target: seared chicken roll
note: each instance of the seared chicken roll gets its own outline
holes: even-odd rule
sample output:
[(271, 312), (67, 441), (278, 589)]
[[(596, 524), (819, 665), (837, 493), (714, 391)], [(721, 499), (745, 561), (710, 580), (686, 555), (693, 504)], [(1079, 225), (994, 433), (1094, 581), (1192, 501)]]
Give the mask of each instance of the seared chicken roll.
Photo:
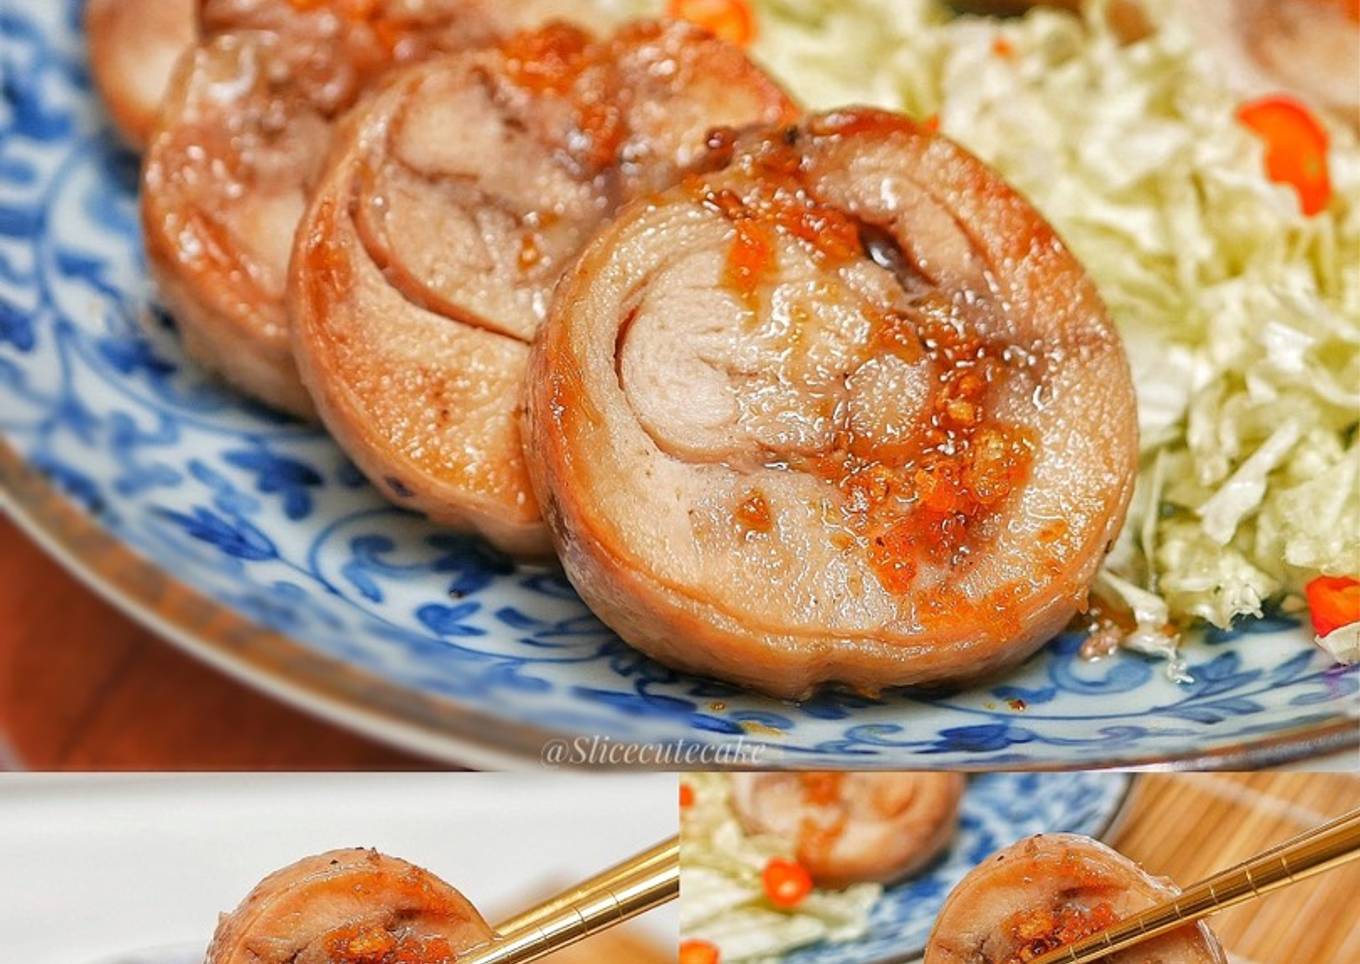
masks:
[(1198, 0), (1180, 6), (1179, 13), (1189, 22), (1201, 47), (1217, 62), (1226, 80), (1246, 95), (1266, 95), (1288, 90), (1314, 106), (1330, 109), (1354, 126), (1360, 127), (1360, 5), (1353, 0)]
[(462, 894), (435, 876), (404, 861), (367, 850), (337, 850), (304, 859), (263, 879), (233, 912), (222, 917), (207, 953), (205, 964), (455, 964), (463, 952), (492, 940), (494, 932)]
[(141, 205), (151, 273), (181, 329), (187, 354), (249, 395), (301, 417), (313, 414), (311, 399), (301, 385), (290, 350), (284, 296), (288, 263), (297, 223), (318, 180), (336, 120), (392, 65), (485, 43), (560, 7), (556, 2), (497, 3), (492, 0), (205, 0), (201, 14), (204, 40), (180, 62), (144, 162)]
[(497, 46), (438, 59), (404, 71), (347, 122), (298, 235), (289, 296), (296, 358), (325, 423), (345, 450), (390, 499), (449, 525), (475, 530), (515, 554), (547, 555), (550, 544), (527, 479), (515, 415), (530, 344), (547, 310), (552, 287), (570, 259), (625, 199), (676, 181), (679, 169), (703, 154), (711, 126), (775, 122), (794, 115), (788, 98), (737, 49), (689, 25), (644, 22), (630, 25), (603, 41), (563, 22), (513, 36)]
[(1091, 281), (1046, 222), (990, 169), (948, 140), (894, 114), (860, 108), (815, 116), (798, 125), (738, 138), (715, 135), (712, 171), (629, 207), (589, 247), (559, 285), (527, 378), (526, 446), (535, 487), (569, 578), (597, 614), (626, 640), (662, 661), (785, 697), (804, 697), (820, 682), (838, 680), (864, 690), (974, 676), (1019, 662), (1070, 619), (1124, 518), (1137, 463), (1135, 404), (1127, 360)]
[(122, 138), (138, 151), (145, 146), (159, 115), (161, 104), (178, 58), (193, 45), (196, 34), (196, 0), (90, 0), (85, 13), (92, 79)]
[[(937, 919), (926, 949), (925, 964), (1023, 964), (1046, 952), (1080, 940), (1179, 892), (1170, 882), (1149, 875), (1128, 858), (1087, 837), (1065, 834), (1034, 836), (994, 855), (967, 875), (951, 893)], [(1227, 957), (1206, 924), (1199, 922), (1108, 958), (1111, 964), (1226, 964)]]
[(795, 773), (736, 773), (731, 777), (734, 809), (747, 833), (769, 834), (797, 842), (796, 858), (820, 887), (842, 888), (864, 881), (893, 883), (924, 867), (944, 849), (955, 832), (966, 779), (958, 773), (835, 772)]

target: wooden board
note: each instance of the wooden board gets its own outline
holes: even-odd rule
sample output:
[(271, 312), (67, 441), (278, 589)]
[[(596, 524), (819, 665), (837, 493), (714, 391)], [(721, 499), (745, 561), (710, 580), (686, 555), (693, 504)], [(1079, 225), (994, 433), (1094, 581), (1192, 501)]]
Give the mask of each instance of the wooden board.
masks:
[[(1308, 773), (1216, 774), (1148, 775), (1138, 780), (1125, 822), (1110, 843), (1154, 873), (1167, 876), (1186, 886), (1342, 813), (1360, 805), (1360, 775)], [(1360, 892), (1360, 863), (1339, 869), (1215, 916), (1209, 923), (1228, 950), (1237, 957), (1260, 964), (1336, 964), (1360, 960), (1360, 926), (1356, 925), (1357, 896)]]
[(9, 521), (0, 516), (0, 764), (35, 769), (403, 769), (430, 765), (313, 719), (225, 677), (159, 639), (105, 603), (48, 558)]

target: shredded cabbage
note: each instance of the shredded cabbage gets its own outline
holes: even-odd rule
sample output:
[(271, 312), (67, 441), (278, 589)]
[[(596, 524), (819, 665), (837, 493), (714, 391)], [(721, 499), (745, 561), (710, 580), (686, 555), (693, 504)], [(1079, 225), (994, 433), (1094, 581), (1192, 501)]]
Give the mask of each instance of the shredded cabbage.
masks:
[(1326, 635), (1318, 638), (1318, 645), (1328, 652), (1338, 663), (1349, 665), (1360, 663), (1360, 623), (1352, 623), (1338, 627)]
[(1350, 127), (1328, 122), (1333, 198), (1326, 212), (1306, 218), (1292, 189), (1265, 177), (1262, 143), (1234, 117), (1240, 102), (1176, 16), (1185, 8), (1173, 0), (1142, 0), (1157, 30), (1141, 41), (1125, 45), (1108, 23), (1104, 0), (1090, 0), (1084, 17), (1042, 7), (1013, 20), (957, 17), (936, 0), (755, 0), (758, 35), (753, 52), (811, 109), (866, 103), (939, 118), (942, 131), (996, 167), (1046, 215), (1091, 273), (1126, 342), (1138, 391), (1143, 463), (1129, 524), (1106, 569), (1125, 586), (1160, 598), (1172, 635), (1199, 619), (1224, 628), (1276, 600), (1292, 604), (1308, 580), (1320, 574), (1360, 576), (1360, 241), (1360, 150)]
[(766, 836), (747, 836), (732, 811), (727, 774), (693, 773), (681, 778), (694, 791), (694, 802), (683, 811), (681, 825), (681, 927), (683, 938), (707, 941), (719, 948), (722, 962), (763, 962), (776, 960), (783, 952), (822, 940), (843, 941), (856, 939), (867, 931), (869, 911), (882, 894), (880, 884), (859, 884), (842, 891), (814, 889), (792, 910), (779, 909), (766, 900), (761, 875), (770, 858), (793, 859), (794, 842)]
[(1178, 651), (1176, 635), (1167, 631), (1171, 624), (1168, 602), (1158, 595), (1128, 582), (1107, 570), (1098, 574), (1096, 591), (1103, 591), (1106, 600), (1112, 598), (1126, 608), (1135, 626), (1117, 641), (1133, 651), (1168, 660), (1168, 674), (1179, 683), (1191, 681), (1184, 659)]

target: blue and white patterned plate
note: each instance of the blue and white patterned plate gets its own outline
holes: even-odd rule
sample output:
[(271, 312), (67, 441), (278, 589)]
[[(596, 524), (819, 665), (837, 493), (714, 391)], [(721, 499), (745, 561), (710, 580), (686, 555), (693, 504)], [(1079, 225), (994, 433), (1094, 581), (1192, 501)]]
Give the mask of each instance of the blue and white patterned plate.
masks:
[(871, 911), (868, 934), (863, 938), (849, 943), (816, 945), (785, 955), (783, 964), (883, 964), (914, 959), (921, 954), (946, 897), (969, 871), (1000, 849), (1037, 833), (1071, 832), (1099, 838), (1110, 834), (1130, 790), (1131, 776), (1111, 773), (1039, 774), (994, 773), (972, 778), (963, 800), (959, 828), (948, 850), (921, 874), (888, 889)]
[(820, 767), (1075, 767), (1179, 761), (1186, 765), (1238, 766), (1296, 758), (1356, 743), (1360, 670), (1334, 670), (1291, 618), (1272, 618), (1210, 637), (1189, 651), (1193, 684), (1172, 684), (1156, 663), (1126, 655), (1093, 664), (1079, 658), (1079, 638), (1066, 634), (1001, 682), (952, 693), (897, 692), (880, 701), (834, 692), (795, 707), (670, 671), (629, 649), (592, 617), (556, 570), (515, 567), (481, 544), (440, 531), (383, 503), (325, 435), (252, 406), (211, 383), (183, 361), (170, 321), (152, 307), (140, 252), (135, 201), (136, 160), (116, 147), (88, 83), (78, 0), (6, 0), (0, 8), (4, 100), (0, 100), (0, 488), (18, 522), (100, 592), (203, 658), (257, 685), (355, 728), (448, 760), (477, 765), (513, 765), (537, 757), (547, 740), (586, 734), (643, 743), (719, 743), (743, 736), (775, 748), (761, 762)]

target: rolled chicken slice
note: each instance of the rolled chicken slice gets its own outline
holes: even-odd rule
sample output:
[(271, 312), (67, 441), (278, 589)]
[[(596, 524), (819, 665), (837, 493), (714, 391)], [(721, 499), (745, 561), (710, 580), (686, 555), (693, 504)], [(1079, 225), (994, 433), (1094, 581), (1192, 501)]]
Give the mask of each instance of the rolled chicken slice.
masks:
[(1199, 0), (1195, 3), (1179, 5), (1178, 13), (1192, 28), (1196, 41), (1217, 64), (1226, 80), (1245, 95), (1258, 96), (1288, 90), (1315, 107), (1326, 108), (1356, 127), (1360, 126), (1360, 6), (1353, 0)]
[(792, 103), (737, 49), (689, 25), (644, 22), (627, 26), (605, 41), (563, 22), (515, 35), (500, 45), (432, 61), (403, 71), (346, 123), (298, 235), (288, 296), (296, 358), (324, 422), (349, 455), (390, 499), (445, 524), (476, 530), (512, 554), (545, 555), (550, 545), (525, 473), (516, 411), (530, 343), (547, 310), (550, 292), (565, 265), (625, 198), (676, 181), (679, 169), (704, 153), (708, 130), (715, 125), (775, 122), (793, 115)]
[(153, 131), (177, 59), (193, 45), (196, 35), (196, 0), (90, 0), (85, 13), (92, 77), (121, 137), (132, 147), (141, 151)]
[[(999, 852), (969, 873), (951, 892), (935, 924), (926, 949), (924, 964), (1022, 964), (1048, 951), (1070, 944), (1180, 892), (1171, 882), (1151, 876), (1132, 861), (1097, 841), (1078, 835), (1056, 834), (1032, 837)], [(1228, 958), (1205, 923), (1194, 924), (1108, 958), (1111, 964), (1226, 964)]]
[(533, 481), (569, 578), (597, 614), (626, 640), (663, 662), (792, 699), (834, 679), (863, 690), (974, 677), (1023, 660), (1061, 628), (1085, 600), (1088, 585), (1124, 517), (1137, 465), (1135, 406), (1127, 360), (1092, 283), (1046, 222), (990, 169), (951, 142), (895, 114), (859, 109), (814, 116), (801, 124), (737, 140), (716, 136), (712, 172), (630, 206), (598, 236), (559, 284), (527, 378), (526, 444)]
[(750, 834), (768, 834), (796, 842), (796, 858), (820, 887), (842, 888), (864, 881), (891, 883), (906, 877), (928, 864), (945, 848), (955, 832), (966, 779), (958, 773), (829, 772), (787, 773), (736, 773), (732, 777), (733, 804), (743, 828)]
[(246, 393), (270, 405), (306, 418), (314, 414), (311, 400), (300, 382), (289, 346), (284, 296), (288, 263), (296, 227), (319, 178), (335, 124), (371, 84), (393, 66), (485, 43), (561, 8), (557, 0), (505, 4), (483, 0), (205, 0), (201, 12), (203, 41), (180, 62), (143, 164), (141, 207), (150, 269), (165, 302), (179, 323), (187, 354)]
[(371, 850), (337, 850), (304, 859), (263, 879), (233, 912), (222, 917), (206, 956), (206, 964), (455, 964), (461, 953), (492, 940), (494, 932), (462, 894), (424, 869)]

